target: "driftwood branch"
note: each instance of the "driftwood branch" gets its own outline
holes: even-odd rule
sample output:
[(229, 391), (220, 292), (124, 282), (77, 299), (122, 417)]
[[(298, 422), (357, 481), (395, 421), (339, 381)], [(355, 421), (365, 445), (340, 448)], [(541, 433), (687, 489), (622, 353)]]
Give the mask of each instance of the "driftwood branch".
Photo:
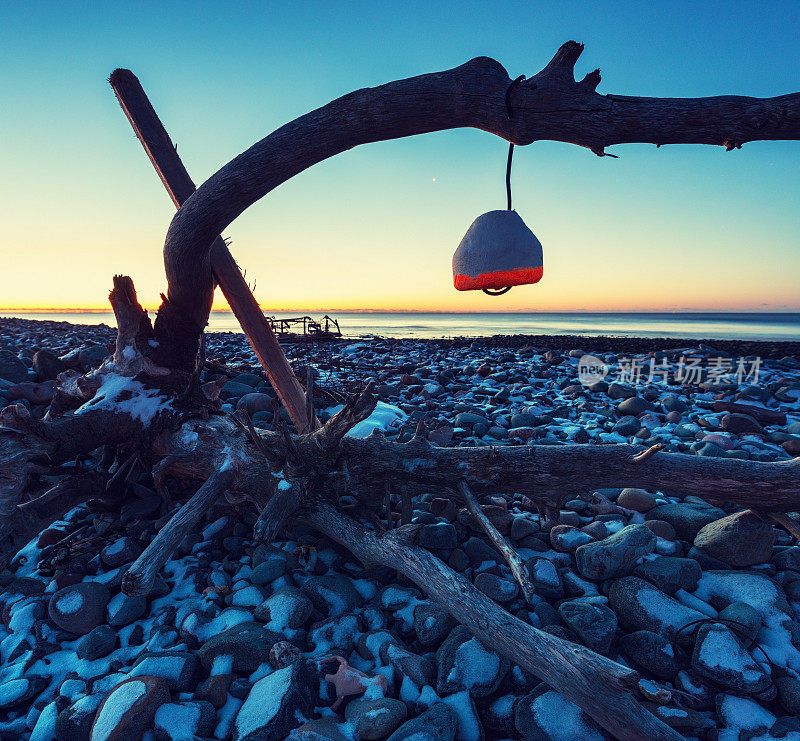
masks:
[(523, 494), (536, 504), (557, 507), (566, 499), (606, 487), (637, 487), (679, 496), (692, 494), (711, 501), (727, 502), (759, 511), (800, 511), (800, 458), (776, 462), (704, 457), (660, 451), (641, 458), (639, 450), (629, 445), (509, 446), (497, 447), (441, 448), (425, 443), (394, 443), (376, 434), (363, 439), (345, 437), (342, 441), (342, 451), (353, 488), (368, 487), (383, 481), (410, 482), (452, 490), (453, 482), (467, 478), (472, 491), (479, 494), (507, 491)]
[(275, 492), (267, 502), (253, 528), (255, 540), (269, 543), (277, 537), (287, 520), (295, 515), (300, 505), (300, 495), (297, 483), (291, 483), (287, 486), (278, 486)]
[(636, 672), (578, 645), (539, 630), (509, 614), (430, 552), (409, 542), (407, 528), (399, 528), (380, 535), (364, 527), (328, 504), (320, 503), (303, 517), (304, 521), (351, 551), (364, 563), (382, 565), (396, 570), (411, 580), (488, 646), (545, 681), (554, 689), (581, 707), (598, 723), (623, 741), (679, 741), (682, 737), (645, 709), (633, 696), (639, 676)]
[[(210, 264), (214, 277), (246, 335), (272, 385), (288, 412), (298, 431), (313, 430), (319, 426), (312, 407), (308, 406), (302, 390), (271, 328), (234, 260), (224, 240), (216, 234), (210, 250)], [(130, 70), (118, 69), (111, 74), (109, 81), (130, 123), (174, 203), (178, 207), (195, 192), (195, 186), (181, 160), (174, 145), (137, 78)], [(194, 338), (190, 336), (185, 339), (190, 345), (187, 356), (193, 346)], [(157, 318), (156, 324), (159, 331), (162, 323)], [(210, 302), (204, 309), (210, 310)]]
[(527, 602), (533, 605), (535, 590), (531, 580), (530, 574), (524, 561), (516, 551), (497, 529), (483, 511), (467, 485), (464, 481), (459, 481), (458, 490), (465, 502), (469, 511), (506, 561), (515, 579), (518, 583)]
[(145, 595), (149, 594), (161, 569), (185, 536), (193, 531), (209, 508), (224, 491), (230, 487), (236, 478), (235, 468), (231, 467), (214, 473), (162, 528), (144, 551), (124, 574), (122, 582), (122, 591), (129, 595)]
[(281, 127), (224, 166), (208, 180), (181, 207), (170, 225), (164, 249), (169, 301), (179, 313), (202, 326), (207, 319), (213, 285), (210, 255), (215, 238), (243, 211), (279, 185), (317, 163), (361, 144), (468, 126), (486, 131), (519, 145), (545, 139), (577, 144), (601, 155), (608, 145), (637, 142), (658, 144), (697, 143), (736, 148), (751, 140), (800, 140), (800, 92), (767, 99), (728, 95), (703, 98), (655, 98), (597, 94), (600, 74), (596, 71), (576, 82), (573, 68), (584, 46), (572, 41), (565, 43), (542, 71), (516, 86), (510, 96), (515, 116), (509, 118), (504, 98), (512, 80), (500, 62), (481, 56), (449, 71), (422, 75), (352, 92)]

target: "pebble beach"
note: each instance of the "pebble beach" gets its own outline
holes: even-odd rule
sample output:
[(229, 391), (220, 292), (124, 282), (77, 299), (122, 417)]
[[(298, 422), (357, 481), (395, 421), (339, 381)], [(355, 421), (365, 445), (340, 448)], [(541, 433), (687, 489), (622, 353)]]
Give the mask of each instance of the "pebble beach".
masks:
[[(78, 507), (46, 529), (18, 553), (0, 579), (0, 739), (91, 741), (222, 739), (249, 741), (274, 739), (432, 741), (600, 739), (609, 738), (586, 714), (543, 682), (487, 648), (418, 588), (389, 569), (364, 566), (333, 541), (297, 524), (274, 543), (254, 545), (251, 524), (223, 502), (208, 512), (200, 531), (184, 540), (149, 597), (128, 597), (120, 591), (122, 575), (188, 495), (177, 490), (171, 502), (156, 494), (149, 472), (141, 474), (117, 509)], [(646, 707), (689, 740), (800, 739), (800, 547), (786, 529), (747, 510), (724, 505), (725, 483), (720, 481), (720, 502), (639, 489), (592, 489), (564, 503), (557, 524), (549, 523), (515, 491), (499, 491), (482, 501), (484, 512), (526, 562), (537, 594), (527, 603), (504, 560), (470, 514), (458, 502), (433, 493), (414, 494), (411, 521), (420, 526), (417, 541), (523, 622), (597, 651), (653, 680)], [(706, 457), (784, 462), (800, 456), (800, 343), (521, 335), (458, 340), (380, 339), (291, 344), (286, 353), (302, 379), (308, 365), (314, 367), (318, 414), (323, 421), (352, 393), (372, 381), (380, 405), (352, 434), (365, 436), (378, 427), (389, 440), (408, 441), (422, 420), (435, 446), (632, 445)], [(43, 418), (57, 374), (69, 367), (84, 370), (101, 363), (117, 333), (109, 327), (0, 318), (0, 408), (17, 402)], [(246, 409), (256, 427), (272, 427), (274, 394), (243, 334), (208, 333), (207, 352), (221, 372), (205, 371), (203, 380), (222, 380), (223, 412)]]

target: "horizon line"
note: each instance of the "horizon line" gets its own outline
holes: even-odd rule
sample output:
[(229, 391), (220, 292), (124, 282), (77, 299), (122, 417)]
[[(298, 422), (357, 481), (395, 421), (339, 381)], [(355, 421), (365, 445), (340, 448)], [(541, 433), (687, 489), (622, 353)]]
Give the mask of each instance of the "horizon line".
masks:
[[(710, 309), (687, 307), (680, 308), (644, 309), (591, 309), (585, 308), (557, 310), (551, 309), (477, 310), (417, 309), (324, 309), (320, 308), (306, 309), (278, 309), (260, 308), (264, 314), (277, 313), (291, 313), (301, 314), (318, 313), (353, 314), (483, 314), (515, 315), (532, 314), (800, 314), (800, 307), (789, 309)], [(28, 315), (45, 314), (63, 314), (67, 315), (94, 314), (114, 314), (110, 308), (73, 307), (0, 307), (0, 314), (24, 314)], [(211, 314), (234, 314), (230, 308), (212, 308)], [(156, 309), (144, 307), (147, 312), (156, 313)]]

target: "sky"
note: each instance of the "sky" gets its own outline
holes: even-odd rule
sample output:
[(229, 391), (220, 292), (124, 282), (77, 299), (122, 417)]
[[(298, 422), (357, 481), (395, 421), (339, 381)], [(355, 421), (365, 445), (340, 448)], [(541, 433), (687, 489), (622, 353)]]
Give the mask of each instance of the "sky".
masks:
[[(193, 2), (69, 3), (4, 0), (0, 9), (0, 311), (12, 308), (104, 308), (114, 273), (131, 274), (145, 306), (155, 307), (165, 286), (161, 249), (174, 208), (106, 82), (114, 67), (127, 67), (137, 74), (197, 184), (282, 124), (355, 89), (456, 66), (478, 55), (493, 56), (512, 76), (536, 74), (563, 42), (573, 38), (586, 44), (576, 75), (601, 67), (600, 94), (683, 97), (725, 94), (772, 96), (800, 90), (800, 3), (796, 2), (457, 2)], [(505, 206), (505, 141), (482, 131), (460, 129), (358, 147), (308, 169), (254, 204), (224, 232), (264, 310), (569, 311), (800, 311), (800, 142), (754, 142), (727, 154), (722, 147), (621, 145), (608, 149), (620, 158), (598, 158), (583, 147), (537, 141), (514, 152), (514, 206), (544, 245), (544, 277), (538, 285), (518, 287), (500, 298), (453, 290), (451, 256), (474, 217)], [(215, 308), (226, 306), (218, 291)]]

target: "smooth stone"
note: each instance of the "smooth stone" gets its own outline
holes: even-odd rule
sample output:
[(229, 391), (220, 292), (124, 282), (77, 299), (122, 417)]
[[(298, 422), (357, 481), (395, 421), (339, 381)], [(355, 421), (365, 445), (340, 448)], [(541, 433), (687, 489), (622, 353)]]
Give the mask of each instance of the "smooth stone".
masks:
[(263, 586), (272, 582), (284, 574), (286, 570), (287, 565), (285, 557), (280, 554), (274, 553), (270, 553), (265, 556), (263, 561), (253, 568), (250, 580), (254, 584)]
[(11, 710), (30, 703), (35, 698), (48, 686), (49, 682), (47, 678), (29, 673), (24, 676), (4, 681), (0, 685), (0, 710)]
[(626, 527), (601, 541), (586, 544), (579, 547), (575, 553), (577, 568), (581, 575), (591, 580), (602, 580), (630, 574), (641, 557), (652, 552), (656, 544), (656, 537), (650, 529), (641, 524), (633, 524)]
[(623, 415), (629, 415), (638, 416), (645, 412), (654, 411), (655, 407), (652, 403), (638, 396), (636, 396), (627, 398), (620, 402), (616, 410)]
[(706, 525), (698, 533), (694, 540), (694, 546), (709, 555), (735, 568), (744, 568), (769, 561), (771, 556), (775, 537), (772, 525), (764, 521), (752, 510), (744, 510), (727, 516)]
[(487, 572), (482, 572), (474, 578), (474, 584), (480, 591), (491, 599), (502, 604), (509, 602), (517, 596), (519, 590), (516, 582), (503, 578)]
[(659, 634), (648, 630), (639, 630), (622, 636), (619, 642), (620, 648), (625, 656), (637, 666), (658, 678), (672, 680), (681, 669), (681, 665), (676, 656), (676, 650), (671, 641)]
[(636, 488), (624, 488), (617, 499), (618, 505), (627, 509), (643, 513), (648, 511), (656, 505), (656, 500), (654, 496), (645, 490)]
[(553, 562), (547, 558), (533, 556), (525, 562), (534, 587), (537, 594), (548, 600), (554, 600), (562, 598), (564, 593), (564, 588), (561, 575)]
[(487, 542), (477, 537), (472, 536), (464, 543), (463, 548), (470, 561), (474, 565), (479, 565), (486, 562), (494, 563), (499, 561), (500, 557), (497, 551), (490, 546)]
[(721, 447), (711, 442), (697, 442), (690, 447), (690, 451), (701, 457), (728, 457), (728, 451)]
[[(352, 741), (353, 736), (349, 732), (348, 726), (340, 723), (338, 716), (324, 716), (313, 719), (299, 726), (292, 731), (291, 741)], [(343, 734), (343, 730), (348, 731), (348, 735)]]
[(292, 729), (298, 726), (313, 714), (319, 680), (319, 673), (312, 663), (299, 661), (258, 680), (252, 687), (249, 694), (237, 713), (232, 734), (233, 741), (282, 741), (288, 737)]
[(252, 393), (252, 387), (248, 385), (232, 381), (228, 381), (221, 388), (219, 395), (222, 400), (238, 399), (248, 394)]
[(214, 707), (218, 709), (222, 708), (228, 700), (228, 691), (234, 677), (232, 673), (213, 675), (200, 682), (193, 695), (193, 699), (199, 701), (207, 701)]
[(534, 428), (540, 425), (546, 420), (541, 416), (534, 413), (526, 412), (521, 412), (511, 416), (510, 421), (510, 428), (524, 428), (529, 427)]
[(133, 540), (127, 536), (123, 536), (104, 547), (100, 553), (100, 558), (106, 566), (112, 569), (134, 561), (142, 552), (142, 548)]
[(773, 725), (777, 719), (775, 715), (760, 705), (752, 699), (731, 694), (718, 693), (715, 698), (715, 704), (720, 723), (719, 727), (733, 729), (739, 739), (750, 739), (765, 734)]
[(346, 576), (339, 574), (326, 575), (313, 577), (304, 583), (300, 589), (310, 598), (315, 608), (326, 617), (334, 617), (349, 612), (362, 605), (364, 600), (350, 579)]
[(743, 602), (733, 602), (718, 613), (720, 619), (733, 622), (738, 623), (741, 628), (735, 628), (731, 625), (731, 630), (738, 635), (742, 633), (751, 640), (755, 640), (762, 626), (762, 620), (761, 615), (755, 608), (748, 604)]
[(560, 694), (542, 684), (529, 694), (519, 699), (515, 705), (515, 727), (524, 739), (532, 741), (549, 741), (553, 739), (581, 739), (581, 741), (604, 741), (605, 737), (593, 720), (576, 705)]
[(64, 630), (79, 635), (85, 635), (105, 621), (105, 611), (110, 599), (109, 589), (105, 585), (95, 582), (80, 582), (57, 591), (51, 597), (48, 606), (48, 613), (51, 620)]
[(458, 539), (454, 524), (448, 523), (436, 523), (432, 524), (423, 525), (417, 536), (416, 543), (424, 548), (445, 550), (454, 548), (458, 546)]
[(511, 524), (510, 535), (512, 539), (518, 540), (534, 534), (541, 530), (540, 524), (524, 516), (515, 516)]
[(636, 395), (634, 388), (629, 385), (616, 382), (609, 384), (607, 394), (612, 399), (622, 399), (635, 397)]
[(256, 392), (246, 393), (240, 397), (236, 404), (237, 411), (244, 411), (248, 413), (251, 418), (256, 414), (262, 412), (270, 412), (272, 409), (273, 397), (267, 394)]
[(33, 354), (32, 365), (39, 381), (45, 381), (56, 380), (57, 376), (66, 369), (66, 365), (52, 352), (46, 349), (42, 349)]
[(275, 643), (282, 639), (281, 635), (256, 622), (244, 622), (212, 637), (201, 646), (197, 653), (206, 671), (210, 671), (217, 656), (230, 655), (233, 659), (231, 671), (249, 674), (256, 670), (260, 665), (268, 660), (270, 650)]
[(91, 735), (92, 741), (127, 741), (140, 738), (152, 726), (155, 715), (160, 706), (170, 701), (170, 694), (166, 681), (157, 677), (141, 676), (124, 680), (115, 686), (101, 704), (94, 719)]
[(458, 725), (458, 716), (452, 708), (443, 702), (437, 702), (422, 714), (404, 723), (389, 737), (387, 741), (454, 741)]
[(185, 741), (190, 739), (212, 737), (217, 723), (216, 711), (213, 705), (205, 701), (194, 700), (166, 703), (159, 707), (154, 717), (154, 727), (157, 738), (169, 741)]
[(612, 431), (626, 437), (630, 437), (637, 434), (642, 427), (641, 423), (637, 417), (633, 416), (624, 416), (617, 421), (612, 427)]
[(651, 530), (658, 537), (668, 541), (673, 541), (676, 537), (676, 532), (674, 527), (669, 523), (663, 520), (646, 520), (643, 524)]
[(423, 602), (415, 606), (413, 616), (413, 626), (419, 641), (423, 648), (430, 649), (438, 647), (454, 627), (454, 621), (451, 616), (436, 603), (428, 602)]
[(720, 423), (721, 428), (726, 431), (738, 434), (759, 433), (763, 432), (763, 428), (755, 418), (747, 414), (739, 413), (729, 413), (724, 416)]
[(778, 691), (778, 697), (781, 704), (787, 712), (791, 715), (800, 717), (800, 679), (788, 675), (784, 676), (774, 677), (774, 681)]
[(467, 690), (472, 697), (485, 697), (494, 693), (509, 668), (508, 660), (487, 649), (463, 626), (456, 626), (436, 653), (437, 679), (436, 690), (439, 695), (445, 695)]
[(397, 699), (384, 697), (373, 699), (357, 699), (350, 701), (345, 710), (345, 717), (352, 725), (358, 738), (364, 741), (373, 741), (386, 738), (405, 720), (408, 712), (405, 703)]
[(757, 694), (769, 688), (771, 684), (771, 679), (751, 655), (745, 649), (732, 631), (723, 624), (705, 624), (700, 626), (692, 656), (692, 666), (695, 672), (730, 690), (747, 694)]
[(684, 501), (677, 503), (671, 503), (657, 506), (645, 514), (645, 520), (662, 520), (668, 522), (675, 530), (680, 539), (692, 542), (700, 530), (709, 523), (726, 516), (725, 511), (710, 505)]
[(734, 449), (735, 445), (734, 441), (730, 438), (724, 435), (712, 433), (707, 435), (702, 438), (701, 442), (709, 442), (714, 444), (726, 451)]
[(78, 658), (91, 661), (108, 655), (114, 650), (117, 644), (117, 632), (110, 625), (99, 625), (81, 638), (78, 642), (76, 649)]
[(93, 722), (99, 707), (104, 697), (98, 693), (81, 697), (60, 711), (56, 719), (55, 728), (55, 738), (59, 741), (87, 741), (90, 737)]
[(487, 418), (482, 415), (470, 412), (462, 412), (456, 415), (454, 422), (456, 427), (467, 428), (472, 428), (477, 425), (482, 425), (487, 429), (491, 426), (491, 422)]
[(28, 376), (28, 369), (25, 363), (21, 360), (12, 352), (8, 350), (0, 350), (0, 379), (8, 381), (12, 383), (18, 383), (27, 380)]
[(634, 575), (645, 579), (667, 594), (673, 595), (680, 589), (690, 592), (694, 591), (700, 578), (702, 571), (699, 563), (693, 559), (668, 556), (664, 556), (642, 563), (634, 569)]
[(79, 364), (85, 369), (93, 368), (101, 364), (109, 354), (107, 347), (103, 345), (95, 343), (90, 343), (80, 349), (78, 356)]
[(549, 540), (554, 550), (564, 553), (570, 553), (575, 551), (580, 547), (593, 542), (592, 536), (570, 525), (557, 525), (549, 531)]
[(558, 608), (559, 613), (569, 627), (576, 632), (586, 647), (604, 654), (608, 650), (617, 628), (617, 618), (613, 611), (603, 604), (596, 604), (585, 601), (576, 600), (561, 603)]
[(294, 630), (302, 628), (313, 612), (313, 605), (310, 599), (299, 589), (293, 586), (286, 586), (276, 591), (256, 608), (254, 615), (256, 619), (269, 623), (272, 629), (280, 632), (288, 628)]
[(689, 406), (683, 398), (674, 394), (667, 394), (662, 398), (660, 402), (665, 411), (683, 413), (689, 410)]
[(774, 554), (771, 559), (771, 563), (779, 570), (790, 570), (800, 572), (800, 546), (792, 546), (781, 550)]
[(705, 614), (685, 606), (677, 600), (665, 594), (643, 579), (633, 576), (629, 576), (614, 581), (608, 589), (609, 604), (616, 614), (620, 625), (628, 631), (649, 630), (672, 640), (679, 634), (684, 641), (690, 639), (690, 631), (680, 631), (689, 623), (707, 618)]
[(174, 650), (166, 650), (155, 652), (146, 652), (140, 655), (135, 662), (129, 676), (155, 676), (164, 680), (170, 691), (177, 693), (194, 691), (200, 672), (200, 662), (196, 654), (188, 651)]
[(147, 610), (147, 598), (143, 596), (129, 596), (122, 593), (118, 593), (110, 601), (107, 607), (107, 621), (110, 626), (114, 628), (118, 628), (123, 627), (137, 620), (144, 615)]

